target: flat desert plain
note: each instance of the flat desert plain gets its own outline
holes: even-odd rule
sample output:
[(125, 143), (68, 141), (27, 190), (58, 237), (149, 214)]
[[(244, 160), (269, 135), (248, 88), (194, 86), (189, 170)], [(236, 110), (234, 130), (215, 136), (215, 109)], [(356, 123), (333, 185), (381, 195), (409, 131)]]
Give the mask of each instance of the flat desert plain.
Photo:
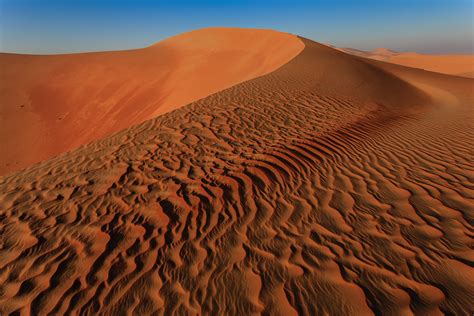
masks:
[(0, 55), (2, 71), (1, 110), (2, 176), (0, 180), (0, 315), (208, 315), (470, 315), (474, 310), (474, 152), (474, 79), (422, 70), (349, 54), (295, 35), (263, 30), (213, 28), (187, 33), (140, 50), (51, 56)]

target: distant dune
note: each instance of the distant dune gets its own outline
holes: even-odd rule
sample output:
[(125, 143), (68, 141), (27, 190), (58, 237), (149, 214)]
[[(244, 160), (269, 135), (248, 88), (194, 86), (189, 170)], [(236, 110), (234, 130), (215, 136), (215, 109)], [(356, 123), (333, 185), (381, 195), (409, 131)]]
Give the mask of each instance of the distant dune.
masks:
[(173, 37), (143, 49), (110, 52), (44, 56), (0, 54), (0, 105), (0, 146), (2, 153), (0, 160), (0, 175), (20, 169), (144, 121), (241, 82), (263, 75), (276, 69), (298, 54), (303, 48), (303, 43), (292, 35), (265, 30), (212, 28), (190, 32)]
[[(215, 81), (236, 71), (242, 76), (284, 47), (287, 51), (252, 76), (274, 70), (83, 146), (0, 179), (0, 315), (72, 314), (91, 315), (434, 315), (468, 315), (473, 312), (474, 284), (473, 224), (474, 220), (474, 80), (415, 69), (351, 55), (305, 39), (268, 31), (218, 30), (219, 37), (228, 39), (224, 47), (241, 38), (258, 44), (256, 56), (238, 59), (239, 53), (214, 54), (223, 58), (212, 74)], [(129, 124), (141, 117), (142, 104), (148, 116), (156, 115), (162, 92), (143, 88), (146, 80), (99, 89), (106, 111), (89, 113), (84, 122), (92, 127), (109, 124), (109, 119)], [(154, 61), (153, 47), (142, 51), (114, 53), (113, 65), (122, 64), (135, 78)], [(75, 67), (55, 67), (56, 85), (63, 76), (70, 78), (68, 89), (84, 82), (81, 63), (74, 61)], [(123, 104), (124, 112), (113, 113), (117, 93), (131, 94), (137, 88), (146, 96)], [(205, 30), (186, 35), (178, 46), (191, 44), (215, 30)], [(86, 82), (112, 80), (109, 70)], [(150, 77), (165, 77), (158, 66), (150, 71)], [(200, 83), (194, 69), (182, 71), (196, 79), (188, 84)], [(207, 53), (214, 40), (197, 45)], [(86, 85), (78, 91), (85, 97), (93, 86)], [(52, 93), (38, 97), (46, 103), (57, 94)], [(135, 53), (144, 53), (143, 66)], [(223, 67), (231, 62), (236, 68), (231, 71)], [(79, 56), (99, 58), (105, 53)], [(77, 69), (62, 75), (60, 69)]]
[(344, 52), (363, 57), (411, 67), (424, 69), (430, 71), (459, 76), (474, 78), (474, 55), (432, 55), (420, 54), (413, 52), (397, 52), (383, 48), (379, 48), (369, 52), (348, 48), (340, 48)]

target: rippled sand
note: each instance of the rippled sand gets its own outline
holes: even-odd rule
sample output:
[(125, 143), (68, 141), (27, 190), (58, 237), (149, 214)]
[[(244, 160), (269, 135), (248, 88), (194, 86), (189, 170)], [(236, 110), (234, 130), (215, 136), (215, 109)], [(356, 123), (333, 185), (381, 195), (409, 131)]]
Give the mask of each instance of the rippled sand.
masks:
[(159, 314), (274, 315), (406, 315), (468, 314), (473, 311), (474, 291), (473, 253), (474, 179), (474, 80), (422, 71), (356, 57), (302, 38), (305, 49), (276, 71), (240, 84), (11, 175), (0, 178), (0, 313), (44, 314), (135, 315)]

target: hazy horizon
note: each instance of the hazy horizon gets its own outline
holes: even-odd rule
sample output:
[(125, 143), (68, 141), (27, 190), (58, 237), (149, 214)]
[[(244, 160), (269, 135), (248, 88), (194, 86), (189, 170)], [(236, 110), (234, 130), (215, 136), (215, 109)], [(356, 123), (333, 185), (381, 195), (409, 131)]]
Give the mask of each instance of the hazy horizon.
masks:
[(0, 52), (39, 54), (54, 54), (131, 49), (144, 47), (179, 33), (207, 27), (238, 27), (272, 29), (295, 34), (326, 44), (369, 51), (379, 47), (400, 51), (412, 51), (435, 54), (473, 54), (473, 2), (462, 0), (408, 1), (404, 0), (379, 2), (373, 1), (333, 1), (329, 3), (320, 1), (295, 1), (291, 3), (283, 1), (227, 1), (223, 4), (216, 1), (177, 1), (173, 2), (140, 0), (136, 1), (94, 1), (26, 0), (22, 1), (0, 0)]

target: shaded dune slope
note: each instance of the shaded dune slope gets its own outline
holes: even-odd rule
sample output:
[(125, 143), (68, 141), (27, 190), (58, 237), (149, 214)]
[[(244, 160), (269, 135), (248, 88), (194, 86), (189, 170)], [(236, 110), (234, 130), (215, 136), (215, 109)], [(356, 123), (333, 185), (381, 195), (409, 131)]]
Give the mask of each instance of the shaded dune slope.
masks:
[(0, 146), (2, 153), (0, 160), (0, 174), (16, 171), (28, 166), (157, 116), (236, 84), (265, 74), (276, 69), (298, 54), (305, 46), (295, 35), (266, 30), (223, 28), (209, 28), (186, 33), (167, 39), (147, 48), (125, 51), (39, 56), (30, 55), (0, 54)]
[(473, 308), (473, 247), (474, 147), (473, 80), (429, 73), (351, 56), (305, 39), (305, 49), (289, 63), (267, 75), (240, 84), (193, 103), (0, 180), (0, 227), (2, 239), (0, 254), (0, 315), (12, 312), (106, 314), (203, 314), (336, 315), (469, 314)]

